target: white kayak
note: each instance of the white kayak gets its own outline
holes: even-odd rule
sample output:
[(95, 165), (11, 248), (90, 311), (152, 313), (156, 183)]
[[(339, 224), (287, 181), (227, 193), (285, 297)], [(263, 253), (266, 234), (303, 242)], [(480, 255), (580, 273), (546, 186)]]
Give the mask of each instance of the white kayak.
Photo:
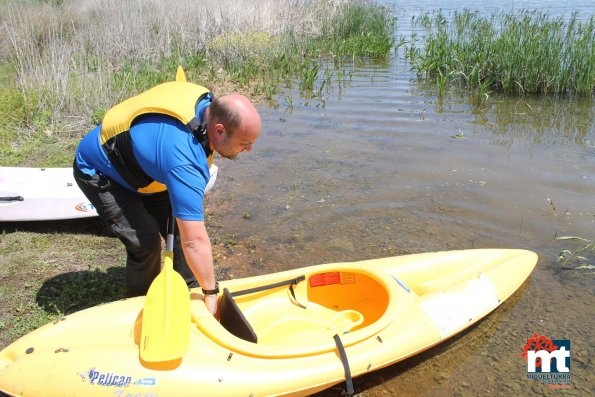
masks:
[[(58, 168), (1, 167), (0, 168), (0, 222), (13, 221), (39, 221), (60, 220), (92, 217), (97, 216), (96, 210), (79, 188), (74, 180), (72, 167)], [(210, 169), (210, 179), (205, 189), (205, 193), (211, 190), (216, 180), (218, 168), (214, 163)]]

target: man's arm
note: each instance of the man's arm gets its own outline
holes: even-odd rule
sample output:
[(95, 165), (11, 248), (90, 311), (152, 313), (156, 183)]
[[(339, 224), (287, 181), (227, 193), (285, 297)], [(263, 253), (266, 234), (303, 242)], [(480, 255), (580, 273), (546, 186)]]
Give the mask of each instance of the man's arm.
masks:
[[(210, 290), (216, 288), (216, 280), (214, 270), (211, 243), (205, 225), (203, 221), (189, 221), (177, 219), (177, 222), (180, 234), (181, 245), (188, 265), (203, 289)], [(217, 311), (217, 295), (207, 295), (204, 299), (206, 305), (210, 312), (215, 315)]]

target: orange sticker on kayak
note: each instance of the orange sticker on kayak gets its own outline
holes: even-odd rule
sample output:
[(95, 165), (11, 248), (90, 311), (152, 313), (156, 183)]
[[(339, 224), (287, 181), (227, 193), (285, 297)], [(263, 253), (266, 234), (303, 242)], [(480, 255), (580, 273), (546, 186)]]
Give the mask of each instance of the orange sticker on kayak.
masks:
[(322, 286), (335, 284), (339, 284), (340, 280), (340, 276), (339, 272), (325, 272), (327, 273), (322, 273), (311, 276), (309, 280), (310, 287), (318, 287)]
[(355, 284), (355, 274), (351, 272), (327, 272), (314, 275), (309, 278), (310, 287), (318, 287), (327, 285), (340, 284)]

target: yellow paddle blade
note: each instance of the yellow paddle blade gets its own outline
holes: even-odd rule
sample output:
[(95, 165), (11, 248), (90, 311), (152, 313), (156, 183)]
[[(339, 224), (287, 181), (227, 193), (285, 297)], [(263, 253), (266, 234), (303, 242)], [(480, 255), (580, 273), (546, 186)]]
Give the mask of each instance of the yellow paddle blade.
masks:
[(142, 360), (149, 362), (159, 362), (179, 359), (185, 354), (189, 343), (191, 319), (190, 306), (190, 296), (188, 288), (183, 278), (173, 268), (173, 255), (172, 251), (166, 251), (164, 264), (160, 274), (155, 279), (148, 290), (142, 316), (142, 326), (140, 344), (140, 356)]
[(182, 66), (180, 64), (177, 69), (177, 71), (175, 81), (187, 82), (186, 78), (185, 73)]

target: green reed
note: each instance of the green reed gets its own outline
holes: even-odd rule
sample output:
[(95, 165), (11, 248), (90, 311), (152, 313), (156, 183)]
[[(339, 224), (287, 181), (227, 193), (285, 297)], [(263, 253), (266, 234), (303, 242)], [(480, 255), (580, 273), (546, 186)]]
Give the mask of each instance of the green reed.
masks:
[(574, 13), (567, 21), (562, 18), (551, 18), (547, 13), (524, 11), (514, 14), (498, 13), (485, 18), (477, 12), (466, 10), (454, 13), (450, 20), (440, 13), (424, 15), (414, 22), (426, 28), (426, 34), (420, 47), (414, 41), (406, 53), (418, 75), (437, 82), (439, 94), (449, 85), (460, 85), (471, 89), (478, 97), (486, 96), (493, 90), (507, 93), (524, 94), (578, 94), (591, 95), (595, 88), (595, 17), (581, 22)]
[(396, 21), (384, 7), (371, 7), (365, 3), (355, 3), (351, 5), (343, 5), (331, 19), (325, 21), (321, 29), (322, 49), (332, 55), (339, 58), (360, 56), (367, 55), (374, 58), (387, 56), (394, 44), (394, 37), (392, 33)]

